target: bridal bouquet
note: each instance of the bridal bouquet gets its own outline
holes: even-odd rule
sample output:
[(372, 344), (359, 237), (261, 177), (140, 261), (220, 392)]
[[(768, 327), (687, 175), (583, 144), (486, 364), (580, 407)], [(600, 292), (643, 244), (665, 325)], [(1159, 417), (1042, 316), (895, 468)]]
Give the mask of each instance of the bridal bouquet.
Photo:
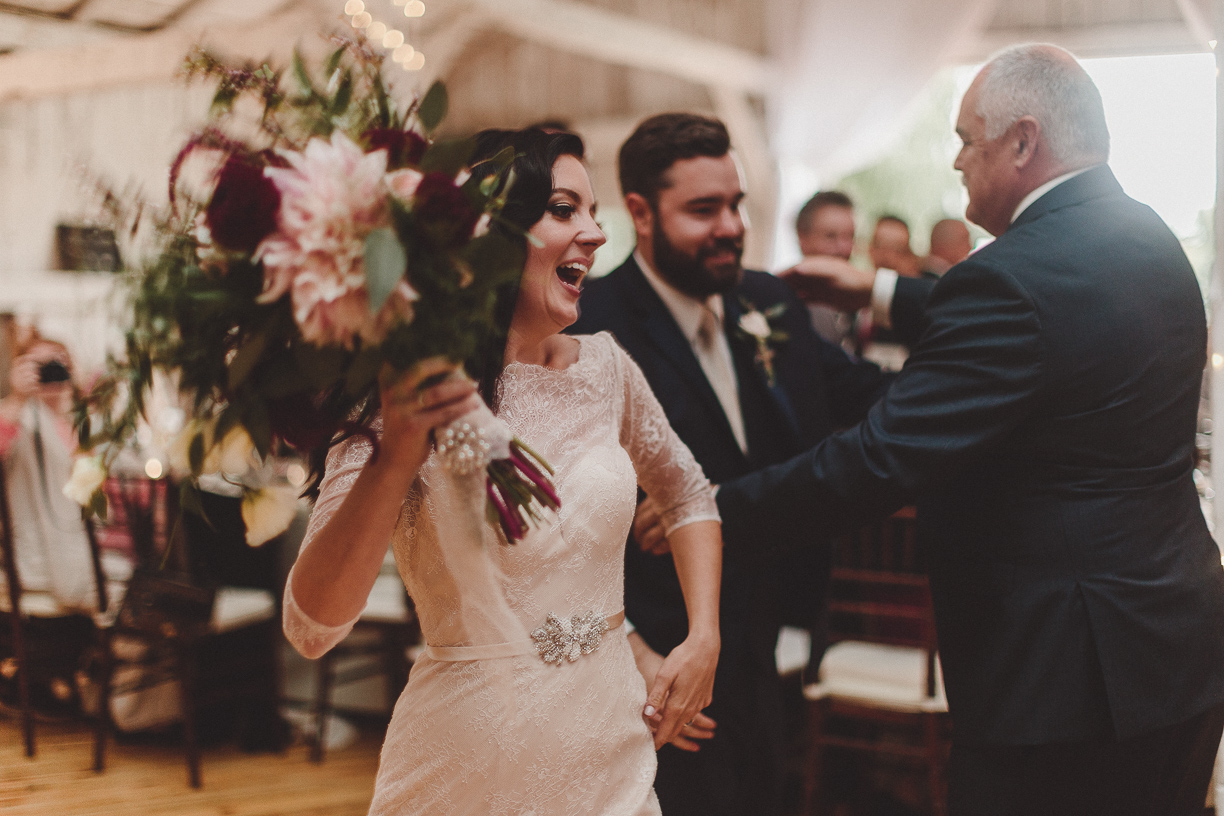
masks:
[[(181, 486), (183, 508), (200, 510), (197, 481), (201, 475), (264, 460), (278, 443), (311, 455), (312, 477), (306, 492), (317, 491), (327, 445), (339, 435), (361, 434), (375, 441), (368, 427), (376, 411), (380, 370), (403, 370), (428, 357), (469, 360), (492, 330), (496, 291), (517, 279), (523, 260), (520, 245), (489, 225), (498, 219), (512, 178), (510, 150), (495, 158), (477, 177), (467, 170), (475, 143), (431, 139), (448, 107), (445, 89), (438, 83), (404, 112), (397, 111), (381, 78), (380, 58), (362, 43), (342, 42), (316, 76), (296, 54), (289, 77), (267, 65), (233, 68), (200, 51), (189, 58), (186, 73), (219, 83), (208, 125), (185, 145), (170, 171), (170, 210), (158, 217), (158, 247), (151, 260), (128, 272), (133, 316), (122, 359), (111, 357), (106, 374), (76, 408), (80, 445), (94, 456), (82, 469), (91, 483), (73, 491), (83, 505), (105, 514), (100, 478), (136, 431), (156, 371), (169, 372), (192, 403), (177, 446), (189, 475)], [(486, 469), (489, 512), (511, 543), (521, 538), (539, 506), (558, 508), (547, 465), (485, 408), (449, 426), (435, 442), (446, 466), (462, 472)], [(250, 543), (258, 543), (280, 532), (291, 516), (270, 524), (257, 517), (266, 492), (247, 486), (243, 509)], [(195, 197), (181, 189), (180, 173), (203, 156), (212, 160), (211, 190)]]

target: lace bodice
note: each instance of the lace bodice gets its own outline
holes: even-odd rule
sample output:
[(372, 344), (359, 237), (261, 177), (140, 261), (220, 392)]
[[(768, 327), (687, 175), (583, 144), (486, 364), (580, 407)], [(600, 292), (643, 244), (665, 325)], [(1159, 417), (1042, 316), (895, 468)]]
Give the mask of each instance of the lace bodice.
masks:
[[(554, 481), (563, 505), (557, 514), (547, 513), (518, 545), (506, 546), (495, 528), (483, 522), (483, 473), (457, 478), (443, 469), (434, 455), (426, 462), (403, 507), (393, 542), (398, 568), (415, 603), (427, 643), (441, 647), (483, 645), (523, 639), (550, 614), (614, 613), (623, 607), (623, 544), (630, 530), (639, 483), (660, 507), (667, 531), (691, 522), (718, 518), (711, 487), (687, 448), (677, 438), (641, 372), (609, 334), (581, 337), (579, 360), (563, 371), (513, 362), (502, 375), (498, 413), (514, 433), (543, 455), (555, 470)], [(333, 514), (370, 455), (371, 445), (359, 436), (334, 447), (303, 547)], [(286, 635), (306, 655), (320, 654), (344, 637), (353, 623), (332, 627), (320, 625), (301, 612), (288, 589), (285, 596)]]

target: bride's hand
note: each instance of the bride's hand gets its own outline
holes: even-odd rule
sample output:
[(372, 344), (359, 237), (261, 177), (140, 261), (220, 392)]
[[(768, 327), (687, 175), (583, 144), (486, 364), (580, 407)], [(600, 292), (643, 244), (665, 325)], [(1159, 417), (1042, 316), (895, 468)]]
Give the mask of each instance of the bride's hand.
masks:
[(663, 660), (648, 695), (646, 715), (654, 727), (656, 749), (666, 743), (674, 741), (684, 731), (693, 729), (687, 736), (699, 738), (697, 726), (702, 726), (701, 730), (708, 730), (705, 723), (713, 721), (705, 718), (699, 723), (697, 718), (701, 710), (710, 704), (719, 649), (719, 637), (692, 633)]
[[(480, 406), (481, 400), (474, 381), (455, 363), (440, 356), (422, 361), (403, 373), (386, 367), (380, 376), (381, 407), (383, 416), (382, 453), (391, 465), (405, 465), (413, 472), (428, 458), (431, 442), (430, 433), (433, 429), (445, 426)], [(422, 389), (421, 383), (438, 375), (447, 375), (441, 382)]]
[[(715, 720), (703, 713), (698, 713), (692, 721), (683, 726), (670, 743), (678, 748), (690, 752), (700, 751), (700, 744), (695, 740), (708, 740), (714, 736), (716, 725)], [(653, 686), (658, 673), (664, 662), (664, 657), (652, 649), (637, 632), (632, 632), (628, 638), (639, 672), (643, 677), (648, 688)], [(657, 711), (654, 716), (645, 718), (653, 736), (656, 731), (663, 715)]]

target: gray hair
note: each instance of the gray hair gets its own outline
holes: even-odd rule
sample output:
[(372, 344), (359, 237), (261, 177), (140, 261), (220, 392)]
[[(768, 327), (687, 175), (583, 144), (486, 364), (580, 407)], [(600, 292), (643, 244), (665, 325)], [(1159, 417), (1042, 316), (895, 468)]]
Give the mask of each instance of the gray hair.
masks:
[(1045, 142), (1055, 159), (1073, 169), (1107, 161), (1109, 152), (1109, 136), (1099, 91), (1087, 74), (1070, 53), (1056, 46), (1047, 44), (1025, 44), (1006, 49), (990, 60), (979, 91), (977, 112), (985, 121), (986, 139), (996, 139), (1023, 116), (1030, 115), (1040, 123)]

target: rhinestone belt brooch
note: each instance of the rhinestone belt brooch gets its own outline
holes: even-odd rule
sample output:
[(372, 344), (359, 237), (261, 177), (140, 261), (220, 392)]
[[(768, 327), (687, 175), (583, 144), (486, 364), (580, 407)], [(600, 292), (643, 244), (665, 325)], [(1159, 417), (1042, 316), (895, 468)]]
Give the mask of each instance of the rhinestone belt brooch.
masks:
[(547, 663), (561, 665), (563, 660), (574, 662), (581, 656), (594, 652), (600, 645), (603, 636), (609, 629), (607, 618), (595, 612), (590, 612), (585, 615), (575, 615), (568, 619), (562, 618), (552, 613), (547, 616), (546, 622), (531, 633), (531, 638), (534, 642), (542, 660)]

